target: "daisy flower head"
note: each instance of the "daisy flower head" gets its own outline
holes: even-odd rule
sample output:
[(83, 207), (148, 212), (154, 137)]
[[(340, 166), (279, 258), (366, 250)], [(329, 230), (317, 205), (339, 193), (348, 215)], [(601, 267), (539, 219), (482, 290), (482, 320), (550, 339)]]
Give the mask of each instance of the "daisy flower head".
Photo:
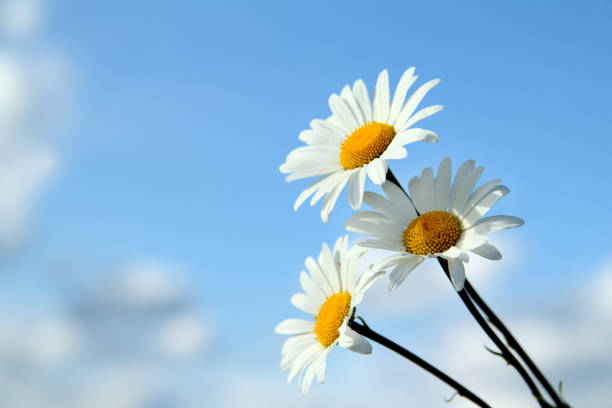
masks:
[(314, 320), (286, 319), (276, 326), (275, 333), (292, 336), (285, 341), (282, 350), (281, 367), (283, 371), (289, 370), (288, 383), (297, 377), (298, 388), (304, 395), (308, 392), (315, 375), (320, 383), (324, 383), (327, 357), (336, 344), (362, 354), (371, 354), (371, 344), (347, 325), (353, 309), (362, 301), (364, 293), (384, 272), (369, 268), (357, 278), (356, 268), (364, 252), (362, 248), (354, 247), (348, 251), (348, 235), (337, 239), (332, 252), (324, 243), (317, 261), (309, 256), (304, 263), (308, 272), (301, 271), (300, 282), (304, 293), (298, 293), (292, 296), (291, 303), (298, 309), (315, 316)]
[(459, 291), (463, 289), (465, 278), (464, 262), (470, 261), (466, 252), (470, 251), (490, 260), (499, 260), (502, 256), (496, 247), (488, 242), (487, 234), (503, 229), (518, 227), (524, 224), (523, 220), (514, 216), (499, 215), (482, 218), (497, 201), (510, 191), (499, 179), (487, 182), (474, 190), (483, 171), (483, 167), (475, 167), (475, 160), (468, 160), (459, 168), (451, 186), (451, 160), (447, 158), (441, 162), (435, 179), (431, 168), (426, 168), (419, 177), (414, 177), (409, 183), (409, 191), (412, 202), (396, 184), (388, 181), (381, 186), (388, 199), (371, 192), (366, 192), (364, 198), (366, 204), (376, 210), (355, 213), (345, 225), (346, 230), (373, 237), (358, 240), (355, 244), (368, 248), (376, 248), (397, 252), (380, 260), (373, 267), (376, 271), (394, 267), (389, 276), (389, 289), (394, 290), (426, 257), (441, 257), (448, 261), (450, 276), (455, 289)]
[(439, 79), (431, 80), (420, 87), (406, 99), (407, 92), (417, 78), (414, 74), (414, 68), (410, 68), (401, 77), (392, 100), (390, 98), (388, 72), (384, 69), (379, 75), (371, 102), (365, 83), (360, 79), (355, 82), (352, 88), (347, 84), (338, 95), (333, 93), (328, 101), (332, 115), (325, 120), (315, 119), (310, 123), (310, 128), (301, 132), (298, 139), (307, 144), (290, 152), (285, 163), (280, 166), (280, 171), (288, 175), (285, 181), (321, 176), (300, 194), (293, 207), (296, 211), (307, 198), (313, 196), (309, 204), (313, 205), (323, 198), (321, 213), (322, 220), (326, 222), (342, 190), (348, 183), (348, 196), (351, 207), (356, 210), (361, 207), (363, 197), (366, 175), (377, 185), (384, 183), (387, 170), (387, 160), (404, 158), (407, 154), (404, 145), (418, 141), (437, 142), (438, 137), (433, 131), (410, 127), (419, 121), (441, 110), (444, 106), (436, 105), (422, 109), (415, 113), (416, 108), (429, 90), (439, 83)]

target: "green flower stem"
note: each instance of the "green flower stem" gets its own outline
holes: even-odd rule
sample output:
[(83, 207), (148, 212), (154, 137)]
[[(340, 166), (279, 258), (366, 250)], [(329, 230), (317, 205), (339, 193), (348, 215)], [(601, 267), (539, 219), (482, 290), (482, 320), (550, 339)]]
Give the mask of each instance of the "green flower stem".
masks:
[(364, 324), (359, 324), (353, 320), (348, 324), (352, 329), (363, 336), (372, 340), (404, 357), (425, 370), (456, 390), (457, 394), (462, 396), (483, 408), (490, 408), (490, 406), (468, 389), (438, 369), (416, 355), (392, 341), (374, 331)]

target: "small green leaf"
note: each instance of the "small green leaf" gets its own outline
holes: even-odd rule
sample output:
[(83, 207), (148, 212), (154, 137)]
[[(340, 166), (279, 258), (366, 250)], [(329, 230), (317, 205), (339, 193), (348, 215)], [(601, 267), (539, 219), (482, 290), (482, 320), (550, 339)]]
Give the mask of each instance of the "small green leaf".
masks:
[(490, 349), (487, 345), (483, 345), (485, 349), (489, 352), (494, 355), (502, 358), (508, 364), (506, 365), (511, 365), (510, 362), (502, 352), (500, 352)]
[(456, 391), (447, 399), (445, 399), (445, 402), (448, 403), (452, 402), (453, 399), (458, 395), (460, 394)]

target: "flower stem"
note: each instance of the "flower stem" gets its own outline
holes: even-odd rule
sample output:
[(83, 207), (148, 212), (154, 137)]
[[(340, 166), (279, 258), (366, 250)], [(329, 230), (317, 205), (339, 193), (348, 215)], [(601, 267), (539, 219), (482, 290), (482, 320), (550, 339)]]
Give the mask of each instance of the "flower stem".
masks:
[(524, 350), (512, 334), (503, 323), (484, 301), (479, 295), (467, 279), (465, 280), (465, 289), (469, 296), (486, 315), (493, 326), (495, 327), (501, 332), (509, 346), (517, 352), (520, 357), (554, 401), (558, 408), (569, 408), (569, 405), (563, 401), (540, 370)]
[(392, 341), (374, 331), (367, 326), (352, 321), (348, 324), (352, 329), (363, 336), (368, 338), (393, 351), (404, 357), (425, 370), (450, 386), (456, 390), (458, 394), (462, 396), (483, 408), (490, 408), (490, 406), (468, 389), (438, 369), (416, 355)]

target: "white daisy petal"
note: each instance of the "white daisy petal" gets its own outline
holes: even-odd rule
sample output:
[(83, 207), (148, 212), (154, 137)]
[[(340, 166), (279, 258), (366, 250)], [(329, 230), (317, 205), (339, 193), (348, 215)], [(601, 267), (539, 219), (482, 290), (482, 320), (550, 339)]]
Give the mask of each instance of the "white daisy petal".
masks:
[(342, 180), (347, 180), (350, 174), (343, 171), (339, 171), (332, 174), (327, 178), (325, 180), (321, 180), (321, 183), (319, 184), (315, 193), (312, 197), (310, 201), (310, 205), (312, 206), (318, 202), (322, 198), (327, 194), (334, 190)]
[[(331, 138), (325, 133), (318, 132), (312, 129), (308, 129), (300, 132), (298, 139), (309, 145), (331, 145), (335, 139)], [(287, 173), (282, 168), (281, 172)]]
[(489, 210), (500, 198), (509, 193), (509, 189), (506, 186), (500, 185), (493, 188), (489, 193), (473, 206), (471, 210), (463, 217), (465, 223), (467, 227), (471, 226), (480, 218), (486, 214)]
[(422, 197), (420, 196), (421, 186), (420, 188), (421, 180), (417, 175), (410, 180), (408, 185), (410, 197), (411, 197), (413, 202), (416, 206), (419, 213), (423, 213), (424, 209), (423, 205), (420, 201)]
[(382, 154), (380, 158), (386, 160), (396, 160), (405, 158), (407, 155), (407, 151), (404, 147), (400, 146), (389, 146), (389, 148)]
[(304, 373), (303, 379), (301, 380), (301, 384), (300, 389), (302, 394), (305, 395), (307, 394), (311, 386), (313, 380), (316, 374), (318, 368), (317, 366), (321, 355), (319, 355), (307, 368)]
[(340, 236), (336, 241), (333, 247), (333, 251), (332, 252), (334, 263), (337, 265), (343, 262), (344, 259), (346, 258), (348, 241), (347, 240), (348, 234), (343, 235), (345, 236)]
[(379, 239), (369, 239), (363, 238), (365, 239), (360, 239), (355, 242), (357, 246), (358, 245), (365, 247), (379, 249), (383, 249), (391, 251), (404, 251), (405, 248), (402, 242), (398, 241), (390, 241)]
[(322, 248), (318, 260), (321, 269), (329, 281), (333, 289), (333, 293), (338, 293), (342, 291), (337, 264), (336, 264), (327, 244), (323, 243)]
[(300, 274), (300, 283), (305, 293), (310, 297), (317, 302), (321, 304), (326, 298), (325, 294), (321, 288), (306, 274), (303, 270)]
[(306, 257), (305, 265), (309, 272), (314, 282), (319, 286), (324, 293), (325, 297), (331, 296), (334, 292), (333, 288), (331, 284), (326, 276), (320, 268), (319, 264), (311, 257)]
[[(360, 294), (361, 295), (380, 277), (384, 274), (384, 271), (376, 271), (372, 268), (367, 268), (363, 273), (355, 287), (356, 295)], [(353, 302), (354, 305), (356, 305), (360, 302), (354, 301)]]
[(359, 127), (359, 124), (352, 111), (348, 105), (341, 97), (336, 94), (331, 94), (329, 101), (329, 105), (331, 110), (336, 117), (341, 121), (344, 126), (344, 128), (347, 132), (351, 132)]
[(295, 361), (300, 357), (305, 349), (311, 346), (317, 345), (319, 344), (315, 334), (311, 333), (312, 334), (303, 334), (294, 336), (288, 339), (285, 343), (286, 345), (289, 340), (298, 340), (299, 342), (291, 343), (291, 350), (288, 352), (282, 355), (280, 365), (282, 372), (290, 369), (295, 365)]
[(424, 97), (427, 93), (431, 89), (440, 82), (439, 78), (428, 82), (423, 85), (419, 88), (411, 95), (402, 109), (396, 120), (394, 125), (396, 129), (402, 129)]
[(486, 242), (486, 237), (477, 233), (472, 229), (466, 229), (461, 235), (460, 239), (456, 242), (455, 246), (464, 251), (468, 251), (480, 246)]
[(473, 190), (484, 170), (484, 167), (477, 167), (468, 172), (466, 176), (462, 185), (458, 188), (454, 197), (452, 197), (452, 200), (449, 206), (449, 210), (453, 213), (459, 215), (461, 214), (461, 211), (465, 205), (467, 201), (468, 197)]
[(361, 212), (353, 214), (355, 215), (345, 223), (345, 229), (350, 232), (372, 235), (387, 240), (394, 240), (403, 236), (404, 227), (393, 222), (377, 212)]
[(441, 163), (438, 169), (438, 172), (435, 181), (436, 209), (440, 211), (446, 210), (448, 206), (448, 202), (450, 194), (451, 168), (451, 163), (450, 158), (446, 157)]
[(348, 85), (346, 85), (343, 89), (340, 95), (345, 101), (349, 106), (359, 125), (363, 125), (365, 122), (361, 109), (355, 98)]
[(396, 255), (393, 255), (382, 258), (377, 261), (372, 265), (372, 269), (376, 271), (381, 271), (385, 270), (402, 262), (407, 256), (406, 254), (400, 254)]
[(502, 255), (498, 249), (494, 246), (488, 242), (476, 248), (472, 249), (472, 253), (473, 252), (487, 259), (492, 260), (498, 260), (502, 259)]
[(396, 289), (414, 269), (422, 263), (425, 258), (420, 256), (405, 256), (403, 260), (399, 263), (389, 275), (389, 283), (388, 287), (391, 291)]
[(462, 261), (458, 259), (452, 259), (447, 261), (448, 263), (451, 281), (456, 291), (460, 291), (463, 289), (465, 281), (465, 273), (464, 266)]
[[(434, 186), (433, 172), (431, 168), (426, 168), (422, 173), (421, 178), (415, 178), (410, 182), (409, 186), (412, 198), (420, 213), (425, 213), (434, 210), (437, 204), (435, 195)], [(414, 189), (412, 186), (415, 180)]]
[(297, 293), (292, 296), (290, 300), (292, 304), (297, 308), (307, 313), (315, 315), (318, 313), (320, 307), (320, 303), (318, 303), (312, 298), (302, 293)]
[(298, 209), (310, 196), (316, 192), (323, 181), (332, 175), (328, 175), (318, 179), (314, 182), (306, 189), (300, 194), (294, 204), (294, 211)]
[(407, 224), (417, 217), (414, 207), (412, 203), (406, 195), (398, 186), (391, 182), (387, 181), (381, 185), (381, 187), (390, 200), (403, 215)]
[(495, 179), (483, 184), (471, 194), (464, 207), (460, 212), (460, 215), (464, 216), (469, 211), (473, 208), (474, 205), (490, 192), (494, 188), (502, 181), (499, 179)]
[(451, 247), (447, 249), (447, 250), (440, 254), (436, 254), (443, 258), (450, 260), (451, 259), (460, 259), (464, 261), (465, 262), (469, 261), (468, 260), (462, 250), (460, 249), (456, 246), (451, 246)]
[(371, 354), (372, 350), (372, 347), (368, 341), (362, 336), (356, 332), (347, 325), (343, 331), (340, 335), (338, 344), (342, 347), (350, 349), (352, 351), (362, 354)]
[(326, 374), (326, 365), (328, 356), (331, 349), (327, 349), (321, 356), (320, 358), (321, 360), (317, 366), (317, 378), (319, 382), (319, 383), (323, 384), (325, 382)]
[(348, 179), (346, 176), (336, 187), (329, 192), (323, 201), (321, 213), (321, 217), (324, 223), (328, 223), (329, 215), (333, 209), (338, 198), (342, 190), (347, 183)]
[(366, 170), (368, 175), (374, 184), (379, 185), (385, 182), (386, 174), (388, 169), (386, 161), (380, 158), (376, 158), (366, 165)]
[(470, 182), (470, 176), (475, 164), (475, 160), (469, 160), (464, 162), (457, 172), (451, 189), (448, 208), (450, 212), (456, 212), (454, 211), (456, 207), (455, 202), (459, 193), (463, 190), (465, 185)]
[(364, 193), (365, 185), (366, 172), (364, 168), (359, 168), (353, 172), (349, 180), (349, 186), (348, 190), (349, 198), (349, 203), (352, 209), (355, 210), (361, 208)]
[(419, 141), (423, 141), (432, 143), (436, 143), (438, 140), (438, 135), (434, 132), (429, 130), (418, 128), (412, 128), (397, 134), (391, 144), (393, 147), (397, 146), (401, 146)]
[(312, 360), (315, 356), (323, 350), (323, 348), (320, 343), (315, 343), (310, 345), (298, 356), (294, 362), (288, 375), (288, 383), (290, 383), (297, 375), (302, 373), (304, 369)]
[(376, 85), (374, 96), (373, 109), (374, 107), (374, 121), (382, 123), (387, 123), (388, 118), (389, 114), (389, 86), (388, 73), (385, 68), (379, 75)]
[(435, 106), (430, 106), (421, 110), (412, 116), (403, 126), (401, 130), (407, 129), (415, 124), (420, 121), (442, 110), (445, 107), (442, 105), (433, 105)]
[[(290, 356), (295, 355), (295, 352), (301, 350), (305, 346), (312, 343), (317, 341), (316, 336), (314, 332), (314, 326), (313, 322), (308, 322), (311, 323), (311, 328), (309, 332), (294, 335), (286, 340), (282, 347), (281, 352), (282, 356)], [(279, 334), (288, 334), (286, 333), (280, 333), (276, 332)]]
[(360, 79), (355, 82), (353, 86), (353, 93), (363, 112), (366, 123), (369, 123), (373, 121), (372, 112), (372, 108), (368, 92), (364, 82)]
[(367, 205), (381, 213), (385, 217), (394, 222), (401, 224), (407, 224), (407, 220), (399, 209), (395, 205), (394, 203), (375, 193), (369, 192), (364, 192), (364, 201)]
[(332, 146), (337, 146), (344, 141), (345, 135), (345, 131), (339, 126), (335, 124), (333, 120), (327, 120), (315, 119), (311, 121), (310, 125), (313, 130), (325, 135), (334, 142)]
[(292, 319), (287, 319), (278, 324), (275, 329), (275, 332), (279, 334), (292, 335), (307, 333), (313, 332), (314, 326), (314, 322), (301, 319), (290, 318)]
[(410, 69), (406, 70), (400, 79), (396, 90), (393, 99), (391, 106), (388, 120), (391, 125), (394, 125), (404, 103), (405, 97), (407, 92), (417, 78), (414, 74), (415, 68), (411, 67)]
[(520, 218), (512, 216), (498, 215), (480, 219), (476, 222), (471, 228), (479, 234), (484, 235), (504, 229), (513, 228), (521, 226), (524, 224), (524, 221)]

